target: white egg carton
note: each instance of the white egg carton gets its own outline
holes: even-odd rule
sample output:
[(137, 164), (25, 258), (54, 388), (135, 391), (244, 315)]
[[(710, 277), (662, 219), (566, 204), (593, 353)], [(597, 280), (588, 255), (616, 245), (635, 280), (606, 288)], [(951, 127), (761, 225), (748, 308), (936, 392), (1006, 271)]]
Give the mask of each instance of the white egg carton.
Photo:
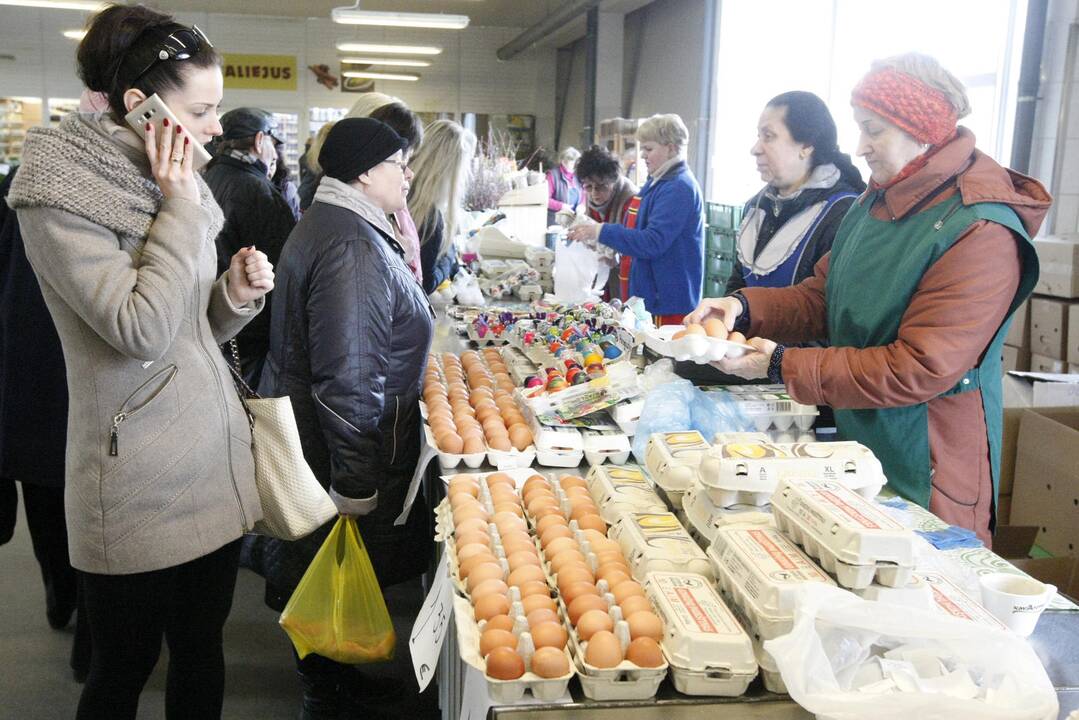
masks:
[(765, 432), (726, 432), (722, 431), (716, 433), (711, 442), (714, 445), (720, 445), (730, 443), (767, 443), (772, 441), (770, 434)]
[(780, 529), (820, 562), (824, 568), (835, 575), (843, 587), (857, 589), (867, 588), (874, 578), (883, 586), (901, 587), (907, 584), (913, 571), (915, 559), (916, 535), (886, 514), (873, 502), (836, 481), (796, 478), (784, 478), (772, 498), (773, 514)]
[(588, 463), (593, 466), (597, 466), (607, 461), (616, 464), (623, 464), (628, 461), (631, 451), (629, 439), (624, 433), (617, 431), (582, 429), (584, 455)]
[(721, 361), (724, 357), (736, 358), (756, 350), (750, 345), (732, 342), (699, 334), (688, 334), (675, 340), (673, 336), (686, 328), (682, 326), (672, 325), (646, 330), (643, 335), (645, 345), (657, 354), (680, 361), (692, 361), (699, 364)]
[[(569, 641), (583, 693), (589, 699), (602, 701), (617, 700), (644, 700), (654, 697), (667, 674), (669, 666), (665, 657), (662, 666), (654, 668), (644, 668), (626, 660), (611, 668), (599, 668), (588, 664), (585, 660), (588, 642), (580, 640), (575, 628), (571, 627)], [(608, 609), (614, 623), (614, 634), (619, 640), (624, 654), (630, 642), (629, 624), (621, 617), (621, 609), (615, 605)]]
[(672, 512), (658, 513), (626, 513), (609, 531), (608, 535), (619, 543), (636, 579), (640, 582), (649, 572), (687, 572), (696, 573), (712, 579), (714, 574), (708, 558)]
[(717, 394), (716, 402), (735, 402), (740, 414), (750, 419), (758, 431), (764, 432), (770, 430), (787, 431), (793, 427), (803, 431), (809, 431), (819, 414), (819, 409), (814, 405), (801, 404), (791, 398), (783, 385), (730, 385), (710, 388), (708, 392)]
[(703, 486), (696, 484), (686, 491), (682, 500), (682, 511), (687, 521), (687, 530), (706, 546), (712, 543), (718, 527), (733, 522), (759, 522), (775, 526), (768, 506), (738, 504), (727, 507), (716, 506)]
[(644, 404), (643, 397), (622, 402), (609, 408), (608, 411), (612, 418), (626, 435), (631, 437), (635, 435), (637, 425), (639, 421)]
[(677, 691), (688, 695), (741, 696), (758, 673), (751, 639), (720, 598), (709, 580), (699, 574), (654, 572), (647, 575), (644, 584), (645, 591), (664, 624), (664, 636), (661, 644)]
[(788, 694), (788, 690), (779, 671), (777, 663), (770, 653), (764, 649), (762, 643), (758, 640), (754, 640), (754, 650), (765, 689), (770, 692), (784, 695)]
[(900, 587), (888, 587), (874, 582), (867, 587), (853, 591), (865, 600), (922, 609), (936, 609), (930, 586), (917, 573), (913, 573), (907, 583)]
[(530, 468), (536, 459), (537, 451), (534, 445), (530, 445), (520, 452), (515, 447), (509, 451), (500, 451), (489, 447), (487, 454), (488, 463), (493, 466), (501, 470)]
[(536, 461), (541, 465), (546, 467), (567, 468), (577, 468), (584, 459), (584, 440), (580, 431), (572, 427), (551, 427), (533, 423), (534, 443), (536, 450)]
[(430, 427), (425, 423), (424, 428), (425, 437), (429, 446), (436, 449), (441, 467), (445, 469), (450, 469), (458, 467), (463, 462), (467, 468), (475, 469), (479, 467), (483, 464), (487, 454), (487, 451), (468, 454), (456, 454), (444, 452), (439, 450)]
[(675, 510), (681, 507), (683, 494), (697, 479), (700, 462), (711, 446), (697, 430), (688, 431), (653, 433), (649, 439), (645, 453), (646, 467), (658, 486), (663, 489)]
[(734, 608), (745, 618), (747, 627), (759, 638), (766, 640), (786, 634), (792, 629), (796, 595), (799, 587), (806, 583), (821, 583), (834, 586), (834, 581), (775, 527), (752, 523), (731, 523), (718, 528), (713, 543), (705, 552), (714, 569), (718, 587)]
[(626, 513), (641, 512), (653, 513), (666, 511), (666, 506), (656, 493), (652, 482), (640, 467), (633, 465), (614, 465), (593, 465), (586, 478), (591, 496), (600, 510), (601, 517), (612, 526)]
[(768, 503), (781, 478), (792, 475), (836, 481), (872, 500), (886, 483), (882, 465), (869, 448), (857, 442), (820, 442), (787, 444), (764, 442), (734, 442), (714, 446), (703, 455), (699, 467), (699, 478), (714, 503), (722, 507), (738, 504), (764, 505)]
[[(514, 631), (518, 636), (518, 650), (525, 662), (526, 673), (517, 680), (499, 680), (487, 677), (488, 691), (492, 700), (500, 704), (514, 703), (521, 700), (527, 690), (538, 700), (551, 701), (564, 696), (575, 671), (573, 659), (568, 650), (564, 650), (569, 666), (569, 673), (557, 678), (543, 678), (531, 671), (531, 660), (534, 649), (530, 634), (526, 631), (518, 632), (518, 626)], [(467, 599), (457, 596), (454, 600), (454, 615), (457, 629), (460, 655), (463, 661), (484, 673), (487, 665), (479, 652), (481, 629), (474, 620), (472, 606)], [(518, 623), (524, 619), (518, 616)]]
[(914, 574), (929, 586), (931, 592), (934, 607), (940, 611), (949, 615), (981, 624), (996, 629), (1006, 629), (1005, 625), (994, 616), (983, 606), (947, 577), (939, 572), (918, 572)]

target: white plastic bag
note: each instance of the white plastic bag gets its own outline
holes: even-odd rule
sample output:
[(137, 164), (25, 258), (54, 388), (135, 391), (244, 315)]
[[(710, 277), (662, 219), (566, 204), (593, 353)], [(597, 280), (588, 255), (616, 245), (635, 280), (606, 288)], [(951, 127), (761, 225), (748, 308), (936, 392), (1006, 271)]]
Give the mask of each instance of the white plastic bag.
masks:
[(455, 277), (452, 284), (452, 291), (454, 299), (458, 304), (468, 306), (484, 306), (486, 302), (480, 289), (477, 278), (469, 272), (462, 268)]
[[(957, 718), (978, 718), (982, 720), (1047, 720), (1058, 717), (1058, 701), (1053, 686), (1033, 649), (1019, 636), (930, 610), (866, 601), (842, 589), (808, 584), (799, 590), (792, 632), (764, 643), (764, 648), (773, 656), (791, 697), (804, 708), (827, 720), (911, 720), (953, 720)], [(993, 688), (988, 699), (968, 699), (938, 692), (911, 690), (879, 694), (851, 688), (856, 668), (864, 667), (867, 659), (899, 647), (940, 657), (948, 670), (966, 670), (977, 686)]]
[(580, 242), (565, 243), (559, 240), (555, 245), (554, 280), (554, 293), (558, 301), (565, 303), (579, 303), (599, 300), (606, 283), (610, 268), (600, 262), (598, 254)]

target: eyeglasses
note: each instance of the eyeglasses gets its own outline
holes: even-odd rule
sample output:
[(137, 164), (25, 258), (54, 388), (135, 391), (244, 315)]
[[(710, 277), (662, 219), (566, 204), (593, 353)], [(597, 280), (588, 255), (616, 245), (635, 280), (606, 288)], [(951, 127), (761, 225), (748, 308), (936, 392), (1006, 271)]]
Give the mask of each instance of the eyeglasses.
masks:
[(406, 172), (408, 170), (409, 166), (407, 161), (385, 160), (384, 159), (383, 163), (396, 165), (400, 169), (402, 173)]
[(131, 81), (132, 85), (160, 63), (169, 60), (186, 60), (197, 54), (203, 46), (213, 48), (212, 44), (207, 37), (195, 24), (188, 28), (182, 28), (173, 32), (159, 42), (153, 59)]

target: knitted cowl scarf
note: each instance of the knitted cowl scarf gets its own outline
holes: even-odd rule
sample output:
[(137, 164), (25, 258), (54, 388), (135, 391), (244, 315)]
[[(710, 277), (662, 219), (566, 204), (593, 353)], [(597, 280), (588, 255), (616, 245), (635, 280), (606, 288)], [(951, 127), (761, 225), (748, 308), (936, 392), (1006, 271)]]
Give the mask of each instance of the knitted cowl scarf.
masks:
[[(95, 115), (70, 114), (55, 128), (32, 128), (27, 132), (21, 164), (7, 199), (13, 209), (40, 207), (59, 209), (84, 218), (117, 234), (142, 242), (147, 237), (164, 198), (154, 179), (146, 177), (115, 142), (92, 125), (101, 119)], [(212, 243), (223, 226), (223, 215), (204, 179), (196, 174), (201, 206), (211, 214), (207, 237)]]

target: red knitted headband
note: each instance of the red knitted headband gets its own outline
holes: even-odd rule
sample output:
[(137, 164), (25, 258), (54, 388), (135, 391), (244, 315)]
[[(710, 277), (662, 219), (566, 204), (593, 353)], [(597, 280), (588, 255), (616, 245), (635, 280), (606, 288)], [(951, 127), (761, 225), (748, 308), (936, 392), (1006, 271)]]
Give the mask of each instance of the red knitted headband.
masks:
[(852, 104), (862, 107), (883, 117), (896, 125), (924, 144), (939, 145), (948, 140), (955, 132), (958, 119), (958, 113), (943, 91), (931, 87), (914, 77), (890, 67), (868, 73), (852, 92)]

